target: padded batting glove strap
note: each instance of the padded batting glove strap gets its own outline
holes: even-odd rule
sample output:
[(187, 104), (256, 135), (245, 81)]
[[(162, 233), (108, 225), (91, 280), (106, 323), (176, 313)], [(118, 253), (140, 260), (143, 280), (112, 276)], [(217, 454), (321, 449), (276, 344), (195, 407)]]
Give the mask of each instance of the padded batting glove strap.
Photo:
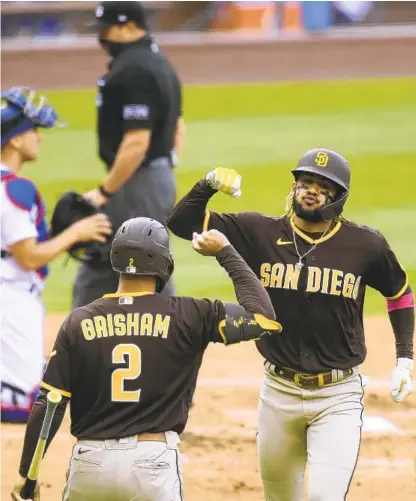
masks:
[(282, 327), (278, 322), (269, 319), (260, 314), (255, 314), (248, 312), (240, 305), (227, 303), (225, 306), (226, 318), (219, 323), (219, 331), (225, 345), (234, 344), (244, 341), (258, 340), (261, 336), (268, 335), (277, 334), (282, 331)]
[(404, 400), (413, 390), (413, 384), (412, 380), (414, 364), (414, 360), (407, 358), (398, 358), (396, 366), (392, 373), (392, 385), (391, 396), (395, 402), (400, 402)]
[(241, 176), (238, 172), (233, 169), (219, 167), (209, 172), (206, 176), (206, 180), (211, 187), (211, 188), (224, 193), (230, 195), (234, 198), (239, 198), (241, 195), (241, 186), (242, 180)]

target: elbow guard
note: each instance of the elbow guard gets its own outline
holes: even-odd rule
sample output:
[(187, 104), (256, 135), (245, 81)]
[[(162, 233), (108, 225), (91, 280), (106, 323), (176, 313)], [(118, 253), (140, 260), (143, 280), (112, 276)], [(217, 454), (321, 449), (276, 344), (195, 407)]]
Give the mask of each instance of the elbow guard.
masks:
[(269, 319), (260, 314), (247, 312), (242, 306), (235, 304), (225, 304), (225, 310), (226, 314), (225, 319), (219, 323), (219, 331), (225, 345), (240, 343), (238, 342), (246, 341), (257, 340), (264, 335), (269, 335), (282, 332), (282, 327), (278, 322)]

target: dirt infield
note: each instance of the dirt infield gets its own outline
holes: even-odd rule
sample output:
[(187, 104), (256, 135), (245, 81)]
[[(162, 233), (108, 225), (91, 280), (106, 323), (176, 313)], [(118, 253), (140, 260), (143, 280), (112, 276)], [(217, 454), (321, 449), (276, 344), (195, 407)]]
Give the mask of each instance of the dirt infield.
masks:
[[(202, 366), (195, 398), (195, 406), (191, 411), (190, 418), (186, 431), (182, 436), (182, 451), (184, 455), (185, 495), (187, 501), (262, 501), (262, 489), (258, 468), (255, 438), (256, 428), (256, 408), (262, 374), (261, 358), (252, 343), (232, 347), (212, 346), (208, 349)], [(369, 350), (368, 358), (362, 369), (362, 373), (370, 377), (365, 399), (366, 408), (363, 441), (358, 465), (347, 501), (411, 501), (416, 499), (415, 463), (416, 457), (416, 393), (402, 404), (395, 404), (389, 396), (388, 378), (394, 365), (393, 339), (387, 318), (369, 318), (366, 322), (367, 342)], [(42, 501), (55, 501), (60, 499), (66, 470), (74, 439), (69, 433), (68, 418), (67, 414), (64, 423), (44, 461), (41, 475)], [(2, 429), (2, 499), (7, 499), (17, 471), (24, 431), (24, 425), (4, 425)], [(63, 317), (49, 314), (47, 325), (47, 351), (51, 349), (55, 336)], [(391, 428), (377, 430), (376, 426), (384, 417)]]

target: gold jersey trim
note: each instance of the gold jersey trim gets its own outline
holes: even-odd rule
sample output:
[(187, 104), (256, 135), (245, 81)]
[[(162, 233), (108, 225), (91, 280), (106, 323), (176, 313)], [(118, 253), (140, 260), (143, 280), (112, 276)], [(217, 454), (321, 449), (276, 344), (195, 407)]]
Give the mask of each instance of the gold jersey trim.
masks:
[(71, 392), (68, 392), (60, 389), (41, 381), (40, 386), (45, 389), (52, 391), (56, 391), (62, 395), (68, 398), (71, 398), (72, 394)]
[(210, 218), (210, 211), (206, 209), (205, 214), (202, 227), (202, 231), (208, 231), (208, 227)]
[(387, 300), (395, 300), (402, 296), (408, 287), (409, 285), (407, 274), (406, 273), (406, 278), (404, 286), (403, 286), (397, 294), (391, 297), (386, 297)]
[(111, 298), (130, 297), (138, 297), (146, 295), (152, 295), (155, 293), (148, 291), (143, 291), (145, 292), (127, 293), (116, 293), (106, 294), (102, 297), (105, 298)]
[(296, 234), (297, 234), (303, 239), (307, 242), (311, 244), (319, 244), (324, 242), (330, 239), (331, 238), (338, 232), (342, 225), (342, 221), (338, 221), (332, 230), (327, 234), (323, 237), (316, 239), (314, 239), (310, 237), (297, 227), (294, 222), (294, 216), (292, 215), (290, 219), (290, 223), (292, 227)]

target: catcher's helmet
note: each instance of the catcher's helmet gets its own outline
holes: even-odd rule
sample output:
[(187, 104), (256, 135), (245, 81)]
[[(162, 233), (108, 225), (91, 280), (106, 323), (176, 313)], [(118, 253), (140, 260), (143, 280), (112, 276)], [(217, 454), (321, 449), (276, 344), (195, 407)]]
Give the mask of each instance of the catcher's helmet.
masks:
[(65, 126), (66, 123), (58, 121), (58, 116), (55, 110), (47, 101), (45, 96), (37, 94), (35, 90), (28, 87), (21, 86), (7, 89), (1, 93), (2, 104), (1, 109), (1, 145), (3, 146), (11, 139), (16, 136), (38, 127), (47, 128), (51, 128), (55, 126)]
[(159, 222), (153, 219), (142, 217), (136, 217), (128, 220), (124, 222), (117, 232), (112, 243), (110, 258), (113, 269), (121, 274), (138, 275), (148, 275), (157, 277), (156, 288), (156, 292), (161, 292), (173, 273), (174, 265), (172, 254), (169, 249), (169, 237), (166, 228)]
[(331, 181), (336, 184), (339, 189), (335, 199), (332, 203), (323, 205), (318, 211), (323, 220), (330, 220), (340, 215), (346, 202), (349, 192), (351, 173), (350, 167), (348, 161), (340, 154), (335, 151), (324, 148), (317, 148), (309, 150), (303, 154), (298, 163), (296, 168), (292, 172), (296, 181), (301, 173), (309, 173), (318, 175)]

